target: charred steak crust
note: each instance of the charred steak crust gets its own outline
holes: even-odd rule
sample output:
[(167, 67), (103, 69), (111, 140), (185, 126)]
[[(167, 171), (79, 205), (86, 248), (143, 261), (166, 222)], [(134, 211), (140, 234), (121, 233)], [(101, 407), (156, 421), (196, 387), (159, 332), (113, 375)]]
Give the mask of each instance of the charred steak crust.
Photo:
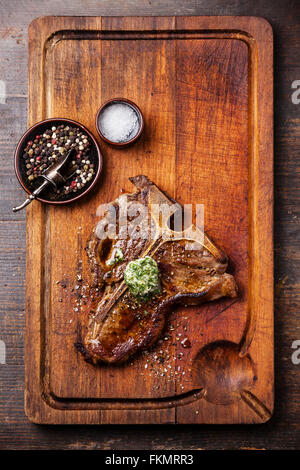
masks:
[[(113, 240), (109, 238), (101, 239), (97, 234), (109, 224), (116, 222), (116, 231), (118, 232), (120, 228), (118, 222), (119, 213), (122, 207), (125, 202), (130, 209), (131, 204), (138, 203), (148, 209), (149, 205), (149, 188), (153, 183), (143, 176), (138, 176), (130, 179), (137, 187), (138, 191), (134, 193), (126, 193), (121, 195), (114, 201), (106, 205), (107, 209), (94, 228), (87, 243), (87, 252), (90, 268), (93, 278), (94, 285), (101, 287), (105, 284), (115, 284), (123, 278), (123, 273), (128, 262), (139, 257), (146, 245), (147, 241), (142, 239), (131, 240), (125, 239)], [(124, 262), (112, 267), (107, 266), (106, 262), (111, 252), (114, 247), (121, 249), (124, 254)], [(115, 210), (116, 220), (110, 212), (111, 208)], [(145, 225), (148, 224), (148, 220), (145, 220)]]
[[(159, 266), (161, 289), (160, 294), (141, 304), (124, 288), (123, 273), (128, 262), (143, 255), (149, 242), (145, 240), (133, 240), (129, 238), (122, 240), (103, 240), (98, 237), (100, 227), (106, 226), (110, 221), (109, 207), (114, 207), (118, 212), (126, 196), (128, 203), (137, 202), (149, 208), (151, 191), (154, 187), (172, 203), (177, 203), (163, 193), (146, 176), (140, 175), (129, 180), (139, 189), (135, 193), (122, 195), (107, 206), (109, 210), (103, 214), (88, 240), (87, 252), (94, 285), (102, 289), (102, 296), (95, 311), (91, 311), (85, 338), (75, 345), (88, 362), (95, 364), (103, 362), (120, 364), (139, 351), (147, 349), (156, 342), (164, 328), (166, 317), (175, 304), (196, 305), (223, 297), (237, 297), (237, 286), (233, 276), (225, 272), (227, 268), (227, 257), (205, 234), (204, 249), (190, 251), (186, 249), (187, 240), (182, 239), (164, 242), (152, 256)], [(114, 248), (121, 248), (125, 259), (111, 268), (107, 266), (106, 262)], [(149, 227), (149, 220), (145, 220), (145, 226)]]

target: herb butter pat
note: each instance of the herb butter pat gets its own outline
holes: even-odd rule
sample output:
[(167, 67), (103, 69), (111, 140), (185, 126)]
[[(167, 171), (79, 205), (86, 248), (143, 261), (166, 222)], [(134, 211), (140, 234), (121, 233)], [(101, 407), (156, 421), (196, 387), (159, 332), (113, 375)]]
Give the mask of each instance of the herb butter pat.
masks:
[(160, 292), (159, 283), (159, 273), (157, 264), (155, 260), (148, 256), (129, 262), (124, 272), (124, 279), (132, 295), (142, 301), (147, 301), (154, 295), (158, 294)]

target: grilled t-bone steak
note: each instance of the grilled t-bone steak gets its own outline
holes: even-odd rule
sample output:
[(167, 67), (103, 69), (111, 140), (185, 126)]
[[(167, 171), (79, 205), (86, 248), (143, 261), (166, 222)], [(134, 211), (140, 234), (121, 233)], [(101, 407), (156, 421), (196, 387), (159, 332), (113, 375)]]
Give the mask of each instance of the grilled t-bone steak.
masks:
[[(227, 256), (204, 234), (200, 243), (198, 237), (180, 237), (165, 226), (158, 228), (162, 221), (155, 218), (151, 209), (156, 204), (167, 204), (176, 210), (180, 207), (145, 176), (140, 175), (129, 179), (138, 188), (137, 192), (130, 194), (123, 194), (113, 202), (107, 205), (106, 210), (93, 230), (87, 245), (87, 249), (94, 285), (102, 289), (103, 294), (95, 310), (91, 311), (86, 334), (82, 342), (75, 344), (87, 361), (96, 364), (100, 362), (113, 363), (121, 363), (139, 351), (148, 348), (157, 341), (164, 327), (166, 316), (174, 304), (194, 305), (217, 299), (224, 296), (237, 297), (237, 287), (233, 276), (225, 272), (227, 267)], [(123, 274), (128, 262), (145, 256), (150, 255), (158, 264), (161, 287), (160, 292), (146, 301), (141, 302), (129, 291), (123, 278)], [(131, 235), (122, 239), (103, 238), (103, 231), (114, 226), (115, 218), (111, 208), (115, 209), (117, 224), (117, 232), (122, 228), (118, 222), (119, 214), (127, 200), (127, 217), (131, 222), (139, 219), (139, 232), (152, 230), (152, 237), (135, 238)], [(112, 267), (108, 262), (116, 249), (122, 249), (123, 259)], [(135, 212), (130, 215), (130, 207), (137, 202), (148, 211), (143, 217)], [(185, 249), (192, 239), (199, 249)], [(162, 237), (164, 230), (168, 233), (169, 239)]]

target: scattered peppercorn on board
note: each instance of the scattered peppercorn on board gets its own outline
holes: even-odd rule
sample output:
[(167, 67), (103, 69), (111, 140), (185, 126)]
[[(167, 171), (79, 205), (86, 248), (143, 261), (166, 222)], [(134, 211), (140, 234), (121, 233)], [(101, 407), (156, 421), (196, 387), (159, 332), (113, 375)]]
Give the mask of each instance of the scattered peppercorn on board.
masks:
[[(249, 17), (44, 17), (32, 21), (29, 30), (29, 125), (49, 117), (70, 118), (81, 122), (97, 137), (95, 115), (101, 104), (111, 98), (122, 97), (132, 100), (140, 107), (145, 119), (145, 129), (138, 142), (129, 148), (112, 148), (98, 138), (104, 158), (104, 168), (100, 183), (85, 199), (65, 207), (54, 207), (35, 202), (27, 210), (26, 372), (25, 407), (28, 418), (37, 423), (59, 424), (262, 423), (270, 418), (273, 408), (273, 242), (272, 238), (273, 176), (273, 65), (272, 60), (273, 40), (271, 26), (264, 19)], [(88, 269), (84, 247), (91, 230), (97, 220), (96, 211), (99, 205), (114, 199), (122, 189), (132, 191), (128, 178), (143, 173), (181, 204), (205, 204), (205, 230), (229, 256), (230, 268), (236, 279), (240, 290), (238, 299), (227, 299), (197, 307), (177, 308), (169, 317), (167, 329), (153, 349), (119, 366), (93, 366), (84, 362), (74, 346), (86, 321), (84, 292)], [(83, 297), (79, 309), (76, 302), (78, 284)]]

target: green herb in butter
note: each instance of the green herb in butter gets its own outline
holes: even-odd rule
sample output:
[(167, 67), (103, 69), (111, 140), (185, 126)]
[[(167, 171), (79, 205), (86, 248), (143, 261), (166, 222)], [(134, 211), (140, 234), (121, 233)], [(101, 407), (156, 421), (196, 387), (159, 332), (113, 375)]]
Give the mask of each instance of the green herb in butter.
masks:
[(122, 250), (119, 248), (114, 248), (110, 257), (106, 262), (106, 265), (109, 266), (113, 266), (124, 260), (124, 256)]
[(142, 301), (147, 301), (154, 295), (158, 294), (160, 290), (159, 285), (159, 273), (157, 263), (151, 257), (148, 256), (129, 262), (124, 272), (124, 279), (132, 295)]

